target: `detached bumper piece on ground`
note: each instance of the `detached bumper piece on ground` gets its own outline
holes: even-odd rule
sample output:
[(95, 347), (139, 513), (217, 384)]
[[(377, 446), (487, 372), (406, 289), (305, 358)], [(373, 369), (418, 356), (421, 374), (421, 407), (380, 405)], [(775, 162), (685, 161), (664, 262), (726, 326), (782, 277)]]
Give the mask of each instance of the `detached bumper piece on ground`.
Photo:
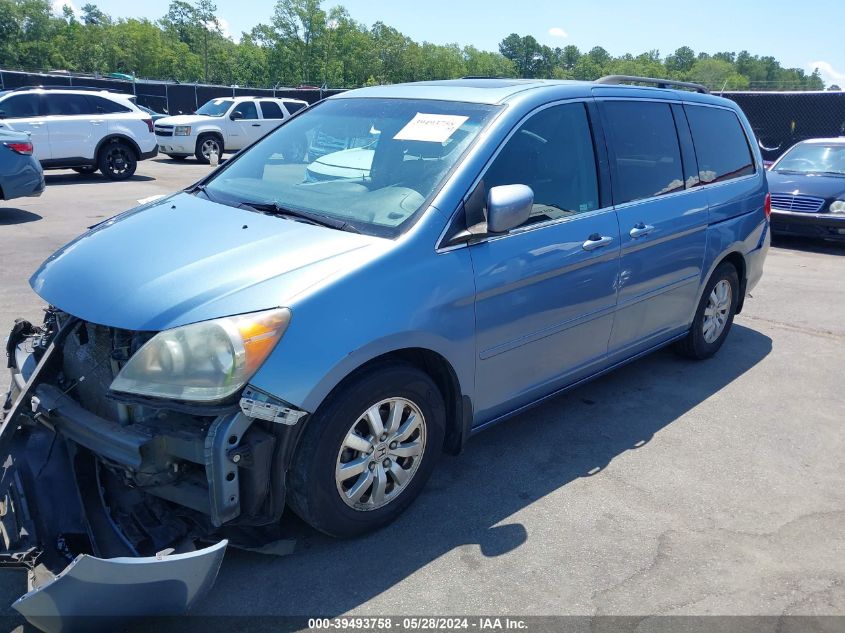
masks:
[[(113, 630), (116, 619), (182, 614), (214, 583), (228, 542), (210, 537), (215, 527), (200, 513), (168, 502), (126, 482), (125, 470), (144, 471), (161, 452), (161, 439), (105, 419), (83, 408), (59, 386), (68, 367), (65, 355), (73, 337), (91, 327), (67, 316), (62, 324), (49, 312), (46, 326), (38, 329), (23, 320), (17, 323), (6, 346), (13, 380), (4, 408), (5, 415), (0, 431), (0, 458), (4, 464), (0, 481), (0, 565), (27, 568), (29, 591), (12, 606), (37, 628), (50, 632)], [(212, 544), (198, 549), (199, 542)]]

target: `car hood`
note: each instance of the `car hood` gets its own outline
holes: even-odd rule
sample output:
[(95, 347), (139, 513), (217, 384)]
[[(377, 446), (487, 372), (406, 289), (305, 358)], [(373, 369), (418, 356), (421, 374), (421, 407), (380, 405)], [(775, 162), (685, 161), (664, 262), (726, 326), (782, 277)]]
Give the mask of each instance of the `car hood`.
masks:
[(393, 244), (391, 240), (356, 234), (213, 203), (185, 192), (129, 211), (97, 226), (51, 255), (29, 280), (33, 290), (47, 302), (72, 315), (99, 324), (131, 330), (159, 330), (208, 319), (290, 305), (296, 296), (331, 276), (347, 272), (377, 256)]
[(794, 195), (800, 194), (829, 199), (833, 198), (845, 199), (845, 176), (810, 175), (789, 173), (780, 173), (772, 171), (766, 173), (771, 194), (784, 193)]
[(183, 115), (167, 116), (157, 119), (154, 123), (161, 125), (190, 125), (213, 121), (222, 119), (224, 117), (212, 117), (201, 115), (189, 114), (191, 115)]

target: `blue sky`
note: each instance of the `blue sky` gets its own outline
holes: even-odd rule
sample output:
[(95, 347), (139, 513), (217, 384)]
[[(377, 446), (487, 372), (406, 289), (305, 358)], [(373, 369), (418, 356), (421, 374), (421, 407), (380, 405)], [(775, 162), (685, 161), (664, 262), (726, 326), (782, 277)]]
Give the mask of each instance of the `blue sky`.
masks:
[[(368, 25), (380, 19), (416, 40), (438, 43), (457, 42), (495, 51), (500, 40), (510, 33), (528, 34), (551, 46), (576, 45), (584, 51), (599, 44), (615, 55), (627, 52), (635, 54), (657, 48), (664, 56), (680, 46), (689, 45), (697, 52), (739, 51), (744, 49), (754, 54), (775, 56), (784, 66), (802, 68), (809, 71), (818, 66), (827, 83), (845, 84), (845, 52), (840, 25), (845, 24), (845, 3), (841, 0), (752, 0), (708, 0), (665, 2), (606, 0), (600, 3), (545, 0), (389, 0), (324, 0), (324, 9), (342, 3), (355, 19)], [(273, 0), (217, 0), (218, 12), (226, 29), (235, 39), (258, 23), (269, 21), (274, 6)], [(148, 0), (137, 4), (123, 0), (72, 0), (74, 7), (92, 1), (112, 16), (159, 18), (166, 12), (170, 0)], [(70, 0), (54, 0), (54, 5), (70, 4)]]

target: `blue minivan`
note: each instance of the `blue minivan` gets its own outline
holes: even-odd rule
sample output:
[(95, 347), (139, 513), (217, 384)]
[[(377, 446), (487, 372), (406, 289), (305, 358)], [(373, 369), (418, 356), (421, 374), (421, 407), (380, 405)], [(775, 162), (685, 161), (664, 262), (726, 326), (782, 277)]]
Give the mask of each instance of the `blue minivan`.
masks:
[[(722, 346), (746, 295), (759, 280), (769, 244), (769, 201), (762, 161), (750, 126), (738, 106), (693, 84), (612, 76), (595, 82), (495, 79), (467, 79), (365, 88), (336, 95), (298, 114), (189, 189), (115, 216), (54, 253), (33, 276), (30, 285), (48, 304), (44, 325), (18, 321), (7, 343), (13, 380), (0, 444), (11, 460), (2, 483), (27, 500), (32, 529), (6, 546), (22, 553), (40, 542), (38, 564), (55, 574), (74, 554), (113, 586), (169, 560), (171, 576), (184, 575), (186, 605), (216, 571), (223, 545), (193, 551), (174, 545), (222, 536), (254, 540), (266, 526), (277, 526), (286, 506), (319, 531), (344, 538), (388, 524), (419, 495), (441, 452), (458, 453), (473, 433), (669, 343), (691, 358), (708, 358)], [(71, 611), (90, 586), (72, 571), (39, 589)], [(147, 562), (117, 574), (100, 559), (131, 556)], [(31, 616), (41, 596), (36, 589), (15, 606)], [(54, 552), (57, 533), (66, 551)]]

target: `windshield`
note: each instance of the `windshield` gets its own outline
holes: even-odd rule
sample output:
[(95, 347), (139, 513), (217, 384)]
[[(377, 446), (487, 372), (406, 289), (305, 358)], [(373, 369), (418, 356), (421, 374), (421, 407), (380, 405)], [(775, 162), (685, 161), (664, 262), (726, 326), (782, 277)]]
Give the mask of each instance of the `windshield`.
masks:
[(309, 212), (345, 222), (361, 232), (389, 237), (397, 236), (437, 190), (441, 183), (498, 108), (494, 106), (455, 102), (401, 99), (346, 98), (325, 101), (291, 120), (241, 155), (205, 185), (210, 198), (228, 204), (274, 204), (284, 208)]
[(805, 143), (796, 145), (785, 154), (774, 166), (774, 171), (781, 172), (792, 172), (845, 175), (845, 144), (827, 144)]
[(196, 111), (196, 114), (214, 117), (222, 117), (229, 109), (233, 102), (231, 99), (215, 99), (205, 103), (205, 104)]

